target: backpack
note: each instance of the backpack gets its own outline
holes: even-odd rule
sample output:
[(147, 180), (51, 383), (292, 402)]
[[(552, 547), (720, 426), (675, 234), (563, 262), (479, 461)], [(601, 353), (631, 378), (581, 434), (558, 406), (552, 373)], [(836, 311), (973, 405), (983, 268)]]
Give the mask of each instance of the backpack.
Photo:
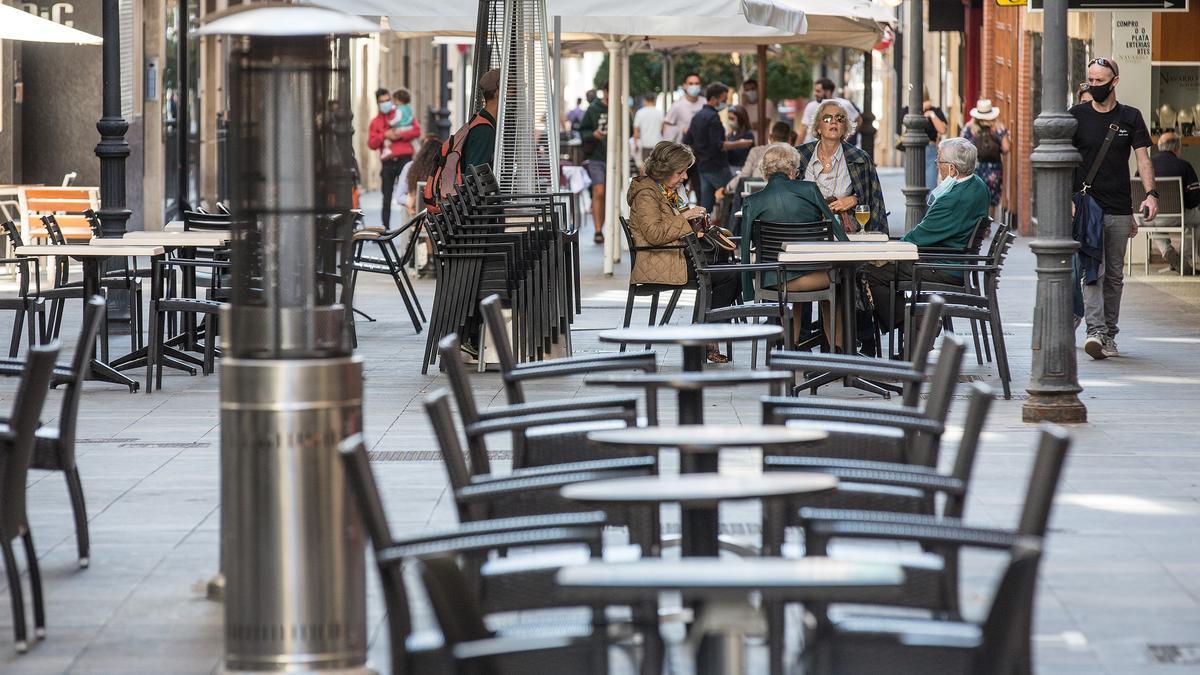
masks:
[(1001, 146), (1000, 139), (991, 127), (979, 126), (979, 132), (973, 135), (972, 140), (978, 152), (978, 161), (983, 162), (997, 162), (1001, 161)]
[(493, 125), (490, 121), (481, 115), (476, 115), (469, 123), (459, 128), (450, 138), (443, 142), (436, 168), (425, 184), (422, 196), (424, 201), (426, 210), (431, 213), (440, 213), (440, 201), (457, 193), (457, 186), (461, 185), (463, 180), (461, 160), (463, 148), (471, 130), (482, 125)]

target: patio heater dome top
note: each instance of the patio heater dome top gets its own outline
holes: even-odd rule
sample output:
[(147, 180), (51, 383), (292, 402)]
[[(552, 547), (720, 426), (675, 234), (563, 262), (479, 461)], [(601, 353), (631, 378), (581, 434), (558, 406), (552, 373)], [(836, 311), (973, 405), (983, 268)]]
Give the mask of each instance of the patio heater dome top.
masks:
[(267, 2), (250, 5), (243, 5), (212, 14), (198, 32), (200, 36), (219, 35), (238, 35), (276, 37), (299, 36), (360, 36), (378, 33), (381, 29), (379, 25), (364, 18), (328, 8), (305, 3), (279, 2)]

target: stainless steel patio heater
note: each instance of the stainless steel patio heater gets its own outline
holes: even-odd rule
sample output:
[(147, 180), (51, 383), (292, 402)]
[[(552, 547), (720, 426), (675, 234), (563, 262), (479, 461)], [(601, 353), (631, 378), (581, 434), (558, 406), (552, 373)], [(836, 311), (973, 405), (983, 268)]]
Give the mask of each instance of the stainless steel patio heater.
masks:
[(215, 15), (200, 34), (230, 36), (229, 62), (232, 241), (231, 299), (222, 317), (224, 357), (221, 376), (222, 567), (225, 577), (225, 670), (229, 672), (366, 673), (364, 535), (352, 507), (335, 449), (343, 438), (361, 430), (362, 367), (350, 351), (343, 294), (348, 278), (341, 260), (350, 254), (352, 168), (350, 103), (349, 36), (375, 32), (379, 26), (329, 9), (297, 4), (268, 3), (245, 6)]

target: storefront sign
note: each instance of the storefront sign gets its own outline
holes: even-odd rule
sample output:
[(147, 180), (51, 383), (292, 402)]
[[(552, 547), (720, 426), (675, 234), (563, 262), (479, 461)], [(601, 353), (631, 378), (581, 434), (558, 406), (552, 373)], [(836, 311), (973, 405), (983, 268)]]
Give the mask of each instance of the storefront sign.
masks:
[[(1136, 11), (1159, 12), (1187, 12), (1189, 0), (1068, 0), (1068, 6), (1070, 11)], [(1044, 4), (1044, 0), (1028, 0), (1030, 11), (1042, 11)], [(1012, 0), (996, 0), (997, 4), (1002, 6), (1015, 5), (1022, 5), (1026, 3)]]

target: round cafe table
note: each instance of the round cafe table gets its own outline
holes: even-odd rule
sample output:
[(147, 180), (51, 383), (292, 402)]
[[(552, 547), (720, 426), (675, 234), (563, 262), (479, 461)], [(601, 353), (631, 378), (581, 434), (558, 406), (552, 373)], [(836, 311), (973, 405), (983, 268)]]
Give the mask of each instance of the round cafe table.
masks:
[(678, 476), (652, 476), (610, 479), (570, 484), (560, 489), (561, 497), (574, 502), (637, 505), (675, 503), (680, 504), (683, 524), (681, 529), (683, 555), (688, 556), (717, 556), (719, 551), (718, 531), (714, 524), (717, 506), (723, 501), (784, 498), (833, 490), (839, 481), (831, 475), (805, 472), (781, 472), (754, 476), (734, 476), (715, 473), (686, 474)]
[[(634, 343), (670, 345), (680, 345), (683, 353), (682, 368), (684, 372), (702, 372), (706, 359), (707, 345), (711, 343), (756, 341), (778, 339), (783, 335), (783, 329), (779, 326), (764, 324), (721, 324), (664, 325), (622, 328), (601, 332), (598, 337), (601, 342), (616, 343)], [(678, 392), (680, 424), (703, 424), (703, 391), (699, 389), (682, 389)]]

